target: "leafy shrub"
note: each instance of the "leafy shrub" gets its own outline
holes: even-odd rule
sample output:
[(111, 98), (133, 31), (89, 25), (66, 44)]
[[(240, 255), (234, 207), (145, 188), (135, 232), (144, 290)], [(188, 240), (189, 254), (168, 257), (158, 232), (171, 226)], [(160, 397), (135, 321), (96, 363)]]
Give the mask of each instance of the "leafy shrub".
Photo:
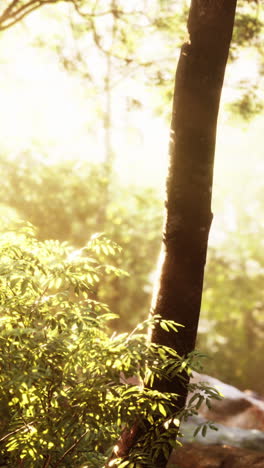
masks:
[[(131, 333), (109, 335), (108, 321), (115, 317), (106, 305), (93, 299), (94, 287), (108, 275), (125, 275), (123, 271), (112, 267), (106, 260), (119, 251), (119, 247), (104, 238), (96, 237), (90, 240), (85, 247), (76, 251), (66, 243), (36, 240), (32, 226), (28, 224), (2, 234), (0, 241), (0, 294), (1, 298), (0, 315), (0, 462), (1, 466), (48, 467), (103, 467), (124, 426), (130, 427), (136, 421), (149, 421), (151, 428), (148, 435), (134, 453), (135, 459), (141, 461), (142, 466), (151, 466), (149, 460), (158, 456), (160, 450), (167, 454), (170, 445), (175, 445), (175, 436), (180, 422), (172, 412), (171, 403), (177, 399), (176, 395), (163, 394), (150, 389), (126, 383), (131, 376), (142, 381), (146, 376), (151, 384), (154, 376), (166, 375), (170, 378), (181, 372), (188, 363), (181, 360), (173, 350), (147, 342), (143, 323)], [(155, 317), (166, 330), (177, 330), (174, 323)]]
[(112, 310), (118, 310), (119, 318), (110, 323), (113, 330), (125, 331), (132, 330), (138, 322), (144, 320), (148, 314), (152, 285), (151, 276), (157, 260), (160, 247), (162, 224), (162, 202), (156, 191), (151, 188), (128, 186), (121, 183), (114, 171), (110, 171), (107, 176), (104, 164), (92, 164), (87, 162), (65, 161), (46, 164), (44, 156), (42, 162), (34, 155), (25, 153), (12, 160), (0, 156), (0, 170), (2, 177), (0, 188), (0, 201), (20, 217), (36, 226), (36, 236), (39, 240), (54, 239), (67, 241), (77, 249), (85, 245), (90, 236), (96, 232), (105, 232), (108, 237), (123, 248), (122, 256), (117, 255), (111, 259), (112, 264), (129, 272), (126, 282), (117, 277), (107, 276), (97, 284), (96, 292), (98, 301), (106, 302)]

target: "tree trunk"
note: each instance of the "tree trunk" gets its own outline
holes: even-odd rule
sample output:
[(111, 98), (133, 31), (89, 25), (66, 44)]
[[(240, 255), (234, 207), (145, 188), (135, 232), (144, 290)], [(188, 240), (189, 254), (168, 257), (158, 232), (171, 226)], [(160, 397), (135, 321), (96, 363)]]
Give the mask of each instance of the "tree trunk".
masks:
[[(226, 63), (232, 34), (236, 4), (236, 0), (192, 0), (188, 21), (189, 41), (183, 44), (176, 74), (170, 141), (170, 159), (167, 182), (166, 214), (163, 241), (164, 258), (162, 264), (158, 289), (153, 305), (153, 313), (161, 315), (163, 319), (173, 320), (183, 325), (176, 336), (165, 332), (158, 326), (153, 330), (152, 341), (169, 346), (177, 350), (179, 355), (184, 356), (194, 350), (198, 325), (202, 292), (204, 269), (206, 258), (208, 236), (212, 219), (211, 202), (215, 145), (218, 111)], [(159, 390), (178, 392), (179, 382), (165, 382), (159, 383)]]
[[(216, 132), (219, 104), (225, 69), (233, 28), (236, 5), (236, 0), (192, 0), (188, 21), (189, 41), (183, 44), (176, 74), (170, 141), (170, 159), (167, 182), (166, 216), (164, 225), (163, 244), (163, 259), (157, 292), (153, 301), (152, 313), (161, 315), (163, 319), (173, 320), (183, 325), (177, 334), (164, 331), (158, 324), (152, 333), (152, 341), (175, 349), (180, 356), (185, 356), (194, 350), (195, 346), (200, 309), (208, 236), (212, 219), (211, 200)], [(177, 404), (179, 411), (185, 407), (187, 389), (177, 377), (173, 381), (163, 380), (156, 380), (153, 387), (160, 391), (177, 393), (179, 397)], [(138, 431), (132, 429), (124, 433), (119, 442), (120, 451), (116, 450), (116, 455), (128, 455)], [(165, 458), (161, 457), (156, 465), (162, 468), (167, 465)]]

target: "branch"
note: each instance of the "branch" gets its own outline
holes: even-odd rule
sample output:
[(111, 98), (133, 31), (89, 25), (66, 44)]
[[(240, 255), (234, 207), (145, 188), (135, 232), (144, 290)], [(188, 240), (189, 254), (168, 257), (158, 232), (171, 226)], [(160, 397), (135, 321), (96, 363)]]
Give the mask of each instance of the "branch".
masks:
[(28, 428), (28, 426), (33, 424), (37, 421), (35, 420), (34, 420), (27, 423), (26, 423), (21, 427), (7, 434), (0, 439), (0, 443), (3, 442), (10, 437), (15, 434), (23, 430), (24, 429)]
[(20, 1), (18, 0), (13, 0), (10, 5), (6, 8), (0, 18), (3, 18), (8, 17), (9, 14), (12, 10), (15, 5), (16, 7), (16, 4)]
[(66, 450), (62, 456), (56, 463), (53, 467), (53, 468), (57, 468), (59, 465), (65, 458), (69, 453), (73, 451), (76, 447), (87, 434), (90, 430), (91, 429), (87, 429), (80, 437), (76, 442), (74, 442), (68, 450)]
[(18, 0), (13, 0), (9, 6), (4, 11), (0, 17), (0, 31), (6, 30), (16, 24), (33, 11), (39, 8), (44, 5), (58, 3), (63, 1), (66, 2), (74, 3), (74, 0), (30, 0), (25, 4), (19, 7), (14, 12), (14, 7), (18, 4)]
[(48, 455), (45, 461), (44, 462), (44, 463), (42, 467), (43, 468), (48, 468), (48, 467), (50, 464), (51, 459), (51, 455)]
[(81, 11), (76, 0), (68, 0), (71, 1), (77, 13), (82, 17), (86, 19), (88, 19), (91, 17), (96, 17), (108, 15), (110, 14), (119, 15), (123, 13), (121, 10), (117, 10), (109, 9), (111, 10), (102, 11), (97, 13), (93, 12), (86, 13), (82, 11)]

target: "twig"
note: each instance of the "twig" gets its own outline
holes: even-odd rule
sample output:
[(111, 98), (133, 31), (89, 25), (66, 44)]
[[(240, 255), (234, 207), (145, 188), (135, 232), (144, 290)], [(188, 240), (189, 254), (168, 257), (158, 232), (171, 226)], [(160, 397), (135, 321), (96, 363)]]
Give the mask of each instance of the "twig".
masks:
[(67, 450), (66, 451), (62, 456), (56, 463), (53, 468), (57, 468), (61, 462), (62, 462), (69, 453), (73, 451), (76, 447), (87, 434), (90, 430), (91, 429), (87, 429), (80, 437), (77, 441), (73, 443), (71, 447)]
[(7, 434), (0, 439), (0, 443), (3, 442), (10, 437), (15, 434), (26, 428), (30, 425), (34, 424), (36, 421), (37, 420), (33, 420), (28, 423), (26, 423), (21, 427)]
[(19, 7), (16, 11), (12, 11), (14, 6), (15, 7), (17, 3), (17, 0), (14, 0), (6, 9), (0, 17), (0, 31), (6, 30), (16, 24), (20, 21), (26, 16), (30, 13), (44, 5), (58, 3), (62, 1), (69, 2), (73, 3), (73, 0), (31, 0), (27, 3)]
[(51, 460), (51, 455), (48, 455), (45, 461), (44, 460), (44, 465), (43, 463), (42, 468), (48, 468), (49, 465)]

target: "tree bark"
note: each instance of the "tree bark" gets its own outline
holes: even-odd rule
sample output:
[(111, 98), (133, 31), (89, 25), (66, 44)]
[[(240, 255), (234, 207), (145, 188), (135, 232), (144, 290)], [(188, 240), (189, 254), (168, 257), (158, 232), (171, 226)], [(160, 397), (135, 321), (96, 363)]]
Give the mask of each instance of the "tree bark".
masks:
[[(170, 140), (170, 155), (167, 184), (166, 212), (163, 237), (163, 258), (157, 291), (153, 302), (152, 313), (161, 315), (162, 319), (172, 320), (183, 325), (176, 334), (166, 332), (158, 324), (153, 330), (151, 340), (158, 344), (169, 346), (177, 351), (180, 356), (186, 356), (194, 350), (199, 319), (208, 236), (212, 219), (211, 204), (212, 184), (217, 122), (220, 98), (233, 28), (237, 0), (192, 0), (188, 20), (189, 41), (183, 44), (176, 73)], [(180, 411), (185, 406), (187, 391), (186, 387), (177, 377), (173, 380), (156, 380), (153, 386), (156, 390), (178, 394), (177, 407)], [(116, 454), (128, 455), (133, 443), (133, 438), (137, 438), (137, 431), (131, 432), (126, 431), (118, 445), (120, 449)], [(166, 466), (166, 458), (161, 456), (156, 465), (162, 468)]]
[[(166, 214), (163, 238), (163, 259), (158, 289), (153, 306), (153, 313), (161, 315), (163, 319), (173, 320), (183, 325), (176, 336), (165, 332), (158, 326), (153, 330), (152, 339), (156, 343), (169, 345), (177, 351), (179, 355), (184, 356), (194, 350), (200, 311), (204, 270), (207, 248), (208, 236), (212, 219), (211, 201), (216, 132), (219, 105), (225, 70), (233, 28), (236, 4), (236, 0), (192, 0), (188, 21), (189, 41), (183, 44), (176, 74), (170, 141), (170, 157), (167, 184)], [(173, 382), (161, 382), (159, 390), (178, 392), (178, 381)]]

